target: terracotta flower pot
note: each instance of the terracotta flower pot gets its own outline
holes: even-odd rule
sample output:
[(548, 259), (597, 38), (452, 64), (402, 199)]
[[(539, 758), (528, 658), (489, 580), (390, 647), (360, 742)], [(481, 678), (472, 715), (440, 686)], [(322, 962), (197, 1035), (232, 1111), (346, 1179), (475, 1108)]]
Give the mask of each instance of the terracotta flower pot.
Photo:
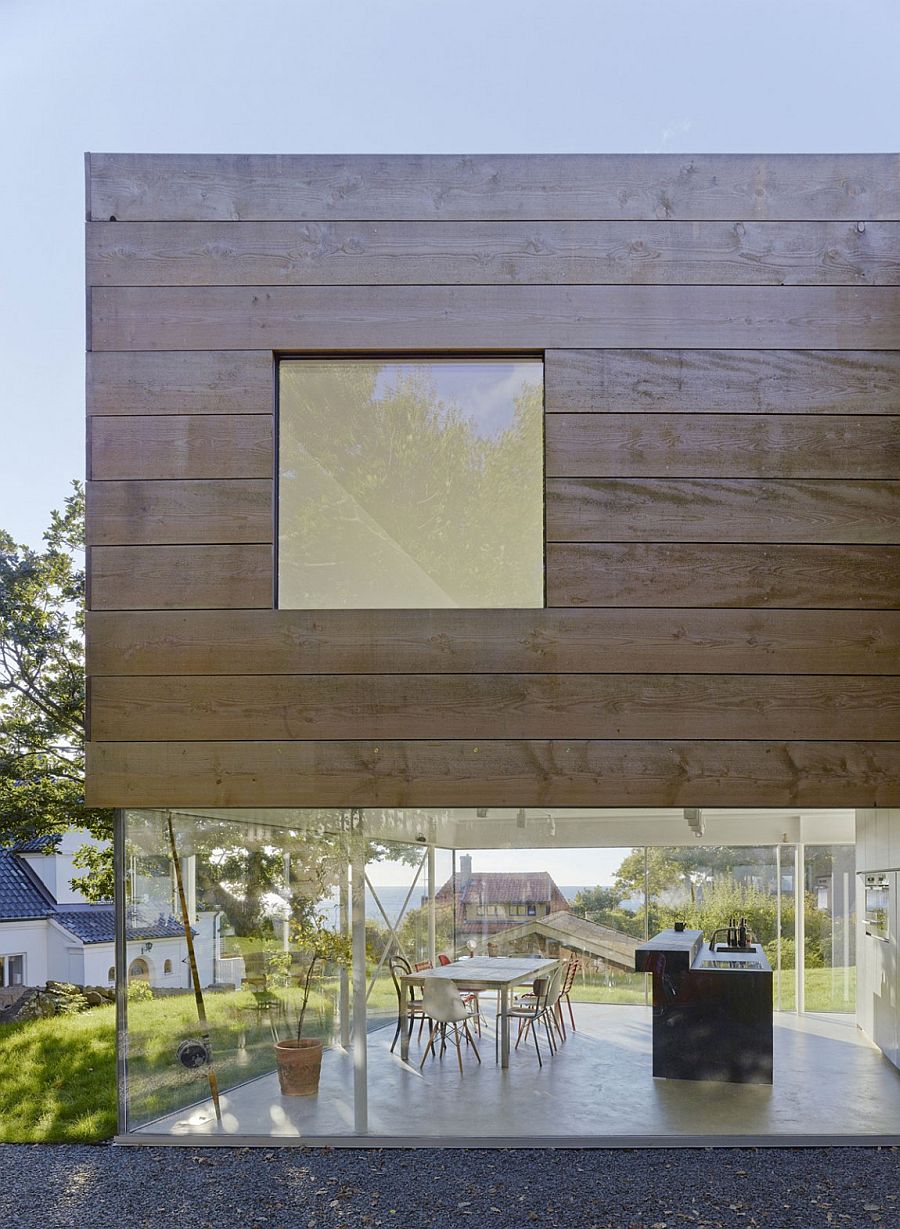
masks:
[(278, 1074), (282, 1094), (298, 1096), (315, 1095), (318, 1091), (323, 1046), (320, 1040), (295, 1039), (277, 1043), (275, 1049)]

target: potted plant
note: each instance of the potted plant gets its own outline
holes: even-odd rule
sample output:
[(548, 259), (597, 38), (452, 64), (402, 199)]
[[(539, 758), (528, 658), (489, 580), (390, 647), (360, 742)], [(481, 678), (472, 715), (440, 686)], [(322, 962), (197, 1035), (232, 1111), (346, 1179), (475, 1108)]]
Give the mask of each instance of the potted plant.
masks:
[(282, 1095), (314, 1095), (318, 1091), (323, 1045), (322, 1040), (303, 1038), (303, 1028), (311, 989), (313, 973), (317, 965), (334, 964), (349, 966), (352, 953), (351, 942), (348, 937), (330, 930), (319, 917), (302, 922), (295, 922), (291, 928), (293, 941), (298, 951), (306, 957), (306, 967), (299, 979), (301, 994), (296, 1035), (287, 1040), (275, 1042), (277, 1068)]

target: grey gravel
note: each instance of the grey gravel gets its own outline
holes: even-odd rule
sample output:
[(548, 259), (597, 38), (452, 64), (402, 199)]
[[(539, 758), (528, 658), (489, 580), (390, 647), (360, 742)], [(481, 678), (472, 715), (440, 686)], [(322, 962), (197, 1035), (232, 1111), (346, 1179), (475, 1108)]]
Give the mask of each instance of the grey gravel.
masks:
[(372, 1150), (30, 1146), (0, 1146), (0, 1226), (4, 1229), (303, 1229), (345, 1229), (486, 1226), (490, 1229), (530, 1229), (531, 1225), (586, 1229), (718, 1229), (735, 1226), (786, 1229), (833, 1226), (838, 1229), (877, 1225), (900, 1229), (900, 1148), (697, 1150)]

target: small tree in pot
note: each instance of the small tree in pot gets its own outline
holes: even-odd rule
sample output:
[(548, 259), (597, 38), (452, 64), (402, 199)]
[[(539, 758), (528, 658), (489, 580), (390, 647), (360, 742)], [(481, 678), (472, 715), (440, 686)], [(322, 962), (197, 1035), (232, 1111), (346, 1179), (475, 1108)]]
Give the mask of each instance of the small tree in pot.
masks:
[(313, 974), (316, 968), (331, 964), (349, 967), (352, 955), (351, 940), (346, 936), (330, 930), (320, 918), (314, 917), (305, 921), (292, 923), (291, 936), (296, 949), (308, 960), (299, 980), (301, 995), (296, 1035), (288, 1040), (276, 1043), (275, 1050), (280, 1086), (283, 1095), (314, 1095), (318, 1091), (323, 1045), (322, 1040), (304, 1038), (302, 1033), (311, 991)]

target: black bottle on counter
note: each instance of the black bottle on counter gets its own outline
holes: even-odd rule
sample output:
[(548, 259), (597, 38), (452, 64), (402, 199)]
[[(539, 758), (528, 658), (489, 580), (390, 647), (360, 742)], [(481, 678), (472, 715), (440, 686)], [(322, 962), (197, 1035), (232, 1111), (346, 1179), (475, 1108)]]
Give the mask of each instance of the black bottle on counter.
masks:
[(748, 931), (746, 918), (742, 916), (740, 920), (740, 924), (738, 932), (738, 946), (745, 949), (748, 945)]

